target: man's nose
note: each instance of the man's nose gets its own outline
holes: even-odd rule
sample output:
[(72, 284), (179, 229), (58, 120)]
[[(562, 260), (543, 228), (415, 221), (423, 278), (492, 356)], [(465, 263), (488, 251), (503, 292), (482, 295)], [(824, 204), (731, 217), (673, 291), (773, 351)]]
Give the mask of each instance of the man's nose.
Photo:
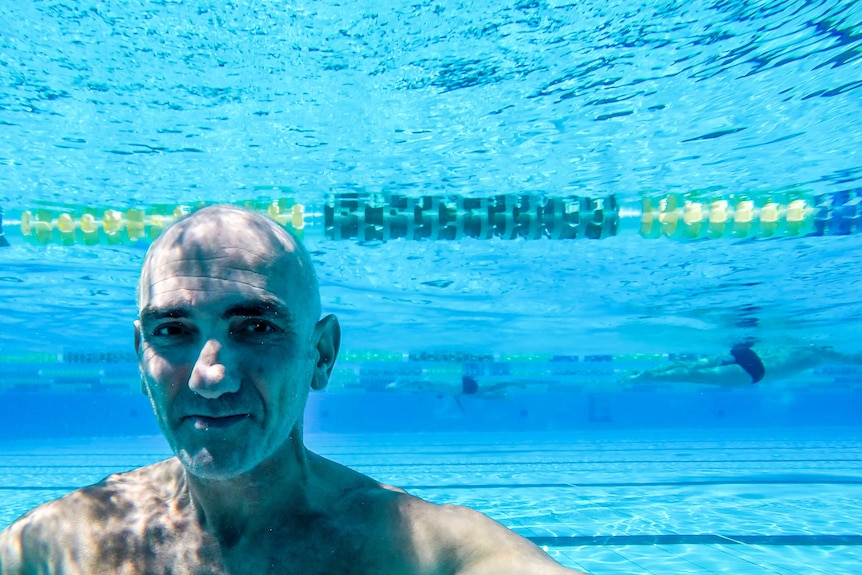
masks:
[(239, 383), (237, 378), (231, 373), (227, 369), (221, 343), (214, 339), (206, 341), (202, 349), (192, 371), (189, 381), (189, 386), (192, 391), (201, 396), (210, 399), (214, 399), (226, 393), (231, 393), (239, 390)]

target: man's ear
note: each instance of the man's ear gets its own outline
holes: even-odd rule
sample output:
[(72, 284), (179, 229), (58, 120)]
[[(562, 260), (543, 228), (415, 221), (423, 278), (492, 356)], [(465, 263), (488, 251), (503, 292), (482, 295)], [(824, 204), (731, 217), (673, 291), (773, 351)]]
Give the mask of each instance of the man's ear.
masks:
[(318, 321), (314, 329), (314, 335), (318, 354), (311, 385), (313, 390), (322, 390), (327, 384), (340, 348), (341, 330), (337, 317), (330, 314)]
[(134, 347), (136, 355), (140, 358), (141, 336), (141, 325), (139, 320), (134, 320)]
[(142, 367), (141, 354), (142, 339), (141, 330), (141, 325), (139, 320), (135, 320), (134, 325), (134, 347), (136, 355), (138, 359), (139, 366), (139, 370), (141, 374), (141, 390), (144, 395), (148, 395), (146, 387), (144, 383), (143, 372), (141, 371)]

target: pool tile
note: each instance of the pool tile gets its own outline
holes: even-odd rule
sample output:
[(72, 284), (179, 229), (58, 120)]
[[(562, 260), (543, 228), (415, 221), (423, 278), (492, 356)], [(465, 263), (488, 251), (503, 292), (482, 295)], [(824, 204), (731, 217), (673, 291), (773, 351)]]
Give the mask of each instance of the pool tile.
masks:
[(717, 575), (737, 575), (741, 573), (748, 575), (796, 575), (795, 571), (781, 565), (777, 565), (770, 561), (771, 556), (757, 556), (757, 554), (746, 553), (741, 550), (739, 545), (661, 545), (660, 548), (668, 553), (685, 560), (696, 566), (704, 572)]
[(713, 574), (715, 572), (708, 566), (692, 558), (679, 553), (675, 548), (681, 546), (661, 546), (647, 545), (645, 546), (632, 546), (616, 547), (619, 553), (649, 572), (655, 575), (664, 575), (670, 573), (677, 575)]
[(580, 548), (581, 552), (578, 557), (578, 564), (586, 571), (592, 575), (660, 575), (649, 571), (638, 565), (619, 552), (617, 548), (593, 546)]

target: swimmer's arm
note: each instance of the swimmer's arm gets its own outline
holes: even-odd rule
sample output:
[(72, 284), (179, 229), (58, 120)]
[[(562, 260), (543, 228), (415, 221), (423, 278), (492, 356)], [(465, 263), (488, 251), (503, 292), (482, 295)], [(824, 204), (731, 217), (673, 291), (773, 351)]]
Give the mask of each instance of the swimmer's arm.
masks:
[(445, 530), (446, 543), (443, 547), (449, 549), (453, 575), (584, 575), (583, 573), (562, 566), (531, 542), (478, 512), (467, 508), (456, 506), (441, 506), (440, 527)]

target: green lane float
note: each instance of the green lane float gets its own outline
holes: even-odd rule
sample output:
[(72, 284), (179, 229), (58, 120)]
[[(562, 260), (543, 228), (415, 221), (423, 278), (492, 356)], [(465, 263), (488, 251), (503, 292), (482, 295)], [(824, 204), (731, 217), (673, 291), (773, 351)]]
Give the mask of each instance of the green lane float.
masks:
[[(344, 193), (328, 195), (320, 205), (311, 206), (285, 198), (259, 198), (233, 203), (264, 213), (299, 236), (366, 242), (398, 240), (455, 241), (467, 238), (486, 240), (493, 238), (535, 240), (544, 238), (556, 240), (597, 239), (633, 233), (647, 239), (664, 238), (679, 240), (792, 237), (811, 235), (846, 235), (860, 230), (862, 190), (816, 195), (799, 190), (755, 194), (729, 194), (703, 193), (648, 195), (623, 206), (614, 194), (598, 198), (536, 194), (513, 194), (478, 197), (455, 195), (429, 195), (416, 197), (384, 193)], [(22, 239), (36, 245), (121, 245), (150, 242), (171, 222), (215, 201), (184, 204), (118, 208), (47, 204), (21, 211), (18, 220), (7, 220), (5, 236), (0, 211), (0, 247), (18, 230)]]

